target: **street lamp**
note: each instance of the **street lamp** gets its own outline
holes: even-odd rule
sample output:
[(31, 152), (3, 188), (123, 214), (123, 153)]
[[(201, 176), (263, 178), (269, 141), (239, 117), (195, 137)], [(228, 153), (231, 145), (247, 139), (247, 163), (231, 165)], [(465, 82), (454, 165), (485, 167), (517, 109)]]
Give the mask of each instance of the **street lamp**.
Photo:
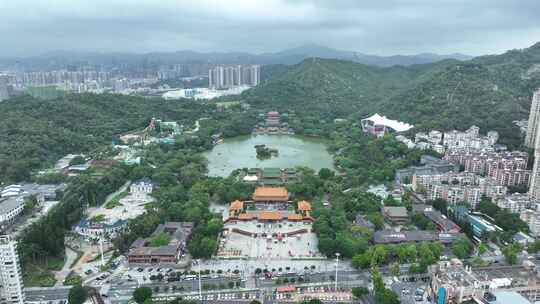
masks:
[(202, 298), (201, 277), (201, 260), (199, 259), (194, 260), (194, 262), (198, 264), (198, 279), (199, 295), (199, 299), (202, 304), (203, 299)]
[(335, 288), (337, 291), (338, 283), (338, 271), (339, 261), (340, 253), (335, 253), (336, 257), (336, 265), (335, 282)]

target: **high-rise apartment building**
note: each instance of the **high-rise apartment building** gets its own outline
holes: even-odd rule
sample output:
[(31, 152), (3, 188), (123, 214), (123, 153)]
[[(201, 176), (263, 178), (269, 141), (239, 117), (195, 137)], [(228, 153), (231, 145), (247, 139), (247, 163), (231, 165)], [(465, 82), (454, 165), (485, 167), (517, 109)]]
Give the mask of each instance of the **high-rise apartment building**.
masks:
[(260, 80), (260, 66), (256, 65), (246, 66), (239, 65), (237, 66), (217, 66), (209, 70), (208, 77), (209, 75), (209, 87), (215, 89), (226, 89), (235, 87), (240, 86), (255, 86), (259, 84)]
[(525, 145), (530, 148), (536, 148), (536, 144), (538, 129), (538, 125), (540, 121), (540, 88), (537, 91), (533, 93), (532, 103), (531, 104), (527, 131), (525, 141)]
[(8, 236), (0, 236), (0, 304), (24, 304), (24, 299), (22, 275), (17, 252), (17, 243)]
[(530, 113), (526, 138), (525, 144), (529, 147), (534, 148), (535, 158), (532, 173), (530, 177), (529, 190), (529, 198), (537, 202), (540, 202), (540, 141), (538, 137), (540, 129), (539, 125), (540, 123), (540, 89), (533, 94), (533, 96)]

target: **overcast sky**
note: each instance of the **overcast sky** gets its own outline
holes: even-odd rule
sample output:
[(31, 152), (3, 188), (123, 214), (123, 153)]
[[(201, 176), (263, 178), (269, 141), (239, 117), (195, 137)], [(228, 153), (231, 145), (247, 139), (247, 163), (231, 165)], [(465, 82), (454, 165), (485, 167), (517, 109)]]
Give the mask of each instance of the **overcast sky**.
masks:
[(313, 43), (335, 48), (379, 55), (410, 54), (425, 52), (448, 53), (458, 52), (473, 55), (502, 52), (509, 49), (528, 47), (540, 40), (540, 0), (277, 0), (84, 0), (0, 0), (0, 56), (22, 56), (39, 54), (54, 50), (113, 51), (133, 52), (170, 51), (189, 49), (206, 52), (215, 51), (244, 51), (258, 53), (276, 51), (309, 43)]

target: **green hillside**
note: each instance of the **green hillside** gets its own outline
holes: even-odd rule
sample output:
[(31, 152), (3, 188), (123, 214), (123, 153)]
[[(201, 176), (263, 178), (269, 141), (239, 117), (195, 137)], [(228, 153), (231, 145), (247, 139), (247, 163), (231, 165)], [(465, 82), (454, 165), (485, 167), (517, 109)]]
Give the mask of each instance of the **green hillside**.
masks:
[(353, 111), (369, 111), (376, 108), (377, 104), (388, 94), (393, 94), (402, 90), (411, 85), (415, 80), (423, 77), (440, 67), (447, 65), (454, 61), (447, 61), (428, 66), (380, 68), (341, 60), (313, 58), (291, 67), (286, 73), (281, 73), (255, 88), (244, 93), (243, 98), (254, 105), (271, 108), (276, 107), (303, 112), (309, 109), (310, 113), (315, 112), (328, 115), (327, 118), (331, 119), (349, 114)]
[(37, 99), (29, 96), (22, 96), (0, 103), (0, 180), (8, 180), (15, 181), (27, 179), (31, 169), (43, 167), (68, 153), (87, 152), (111, 141), (114, 135), (146, 126), (153, 116), (167, 120), (177, 120), (190, 123), (211, 109), (204, 109), (201, 105), (190, 102), (182, 103), (166, 101), (162, 99), (148, 99), (117, 95), (107, 95), (81, 94), (83, 95), (71, 95), (48, 100)]
[(376, 112), (415, 124), (418, 129), (433, 128), (448, 129), (452, 128), (465, 129), (474, 123), (484, 129), (494, 129), (500, 132), (504, 141), (513, 145), (520, 144), (519, 131), (511, 122), (517, 119), (526, 119), (533, 89), (540, 86), (540, 43), (527, 49), (510, 51), (505, 54), (479, 57), (467, 62), (448, 60), (430, 64), (384, 68), (368, 66), (347, 61), (323, 59), (308, 59), (297, 65), (290, 67), (286, 73), (281, 73), (257, 87), (244, 93), (243, 97), (246, 101), (264, 108), (284, 111), (295, 110), (300, 117), (312, 119), (315, 114), (322, 121), (340, 117), (351, 117), (355, 119)]

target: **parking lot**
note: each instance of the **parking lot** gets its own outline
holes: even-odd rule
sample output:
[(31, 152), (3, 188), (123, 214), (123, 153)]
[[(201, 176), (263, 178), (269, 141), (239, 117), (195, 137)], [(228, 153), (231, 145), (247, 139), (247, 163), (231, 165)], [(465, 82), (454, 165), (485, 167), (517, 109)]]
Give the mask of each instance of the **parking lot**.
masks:
[(426, 283), (420, 281), (418, 282), (396, 282), (392, 284), (391, 289), (399, 296), (401, 304), (418, 304), (427, 303), (427, 288)]

